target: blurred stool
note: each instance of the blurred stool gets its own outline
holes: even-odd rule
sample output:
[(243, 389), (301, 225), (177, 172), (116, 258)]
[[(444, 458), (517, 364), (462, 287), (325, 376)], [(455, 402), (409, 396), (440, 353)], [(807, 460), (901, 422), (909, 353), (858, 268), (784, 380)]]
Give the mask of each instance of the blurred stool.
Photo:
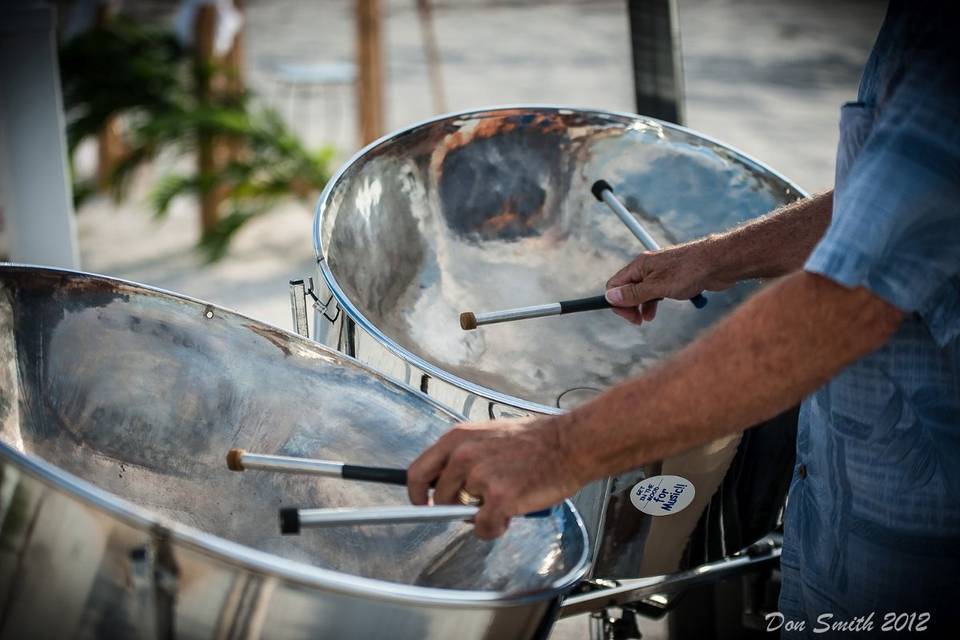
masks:
[[(321, 141), (335, 144), (341, 148), (353, 149), (354, 145), (353, 136), (342, 141), (340, 121), (346, 111), (342, 103), (351, 99), (357, 75), (356, 65), (349, 63), (340, 62), (318, 63), (306, 63), (286, 61), (273, 61), (263, 65), (271, 81), (277, 84), (279, 97), (289, 105), (288, 121), (296, 128), (302, 128), (301, 134), (310, 146), (314, 146), (311, 136), (314, 130), (313, 104), (317, 98), (323, 102), (323, 127), (321, 131)], [(305, 119), (297, 119), (298, 111)]]

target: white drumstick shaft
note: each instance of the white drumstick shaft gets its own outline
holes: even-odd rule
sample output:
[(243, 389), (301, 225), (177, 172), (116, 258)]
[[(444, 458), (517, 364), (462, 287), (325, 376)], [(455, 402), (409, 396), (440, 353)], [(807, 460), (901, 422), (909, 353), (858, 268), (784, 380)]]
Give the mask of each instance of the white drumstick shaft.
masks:
[(475, 516), (480, 508), (475, 506), (449, 505), (440, 506), (411, 506), (355, 508), (299, 509), (299, 522), (301, 528), (312, 528), (333, 526), (402, 524), (467, 520)]
[(563, 311), (560, 302), (546, 304), (475, 314), (477, 326), (526, 319), (558, 315)]
[(649, 251), (659, 251), (661, 247), (639, 222), (622, 204), (610, 189), (603, 189), (601, 196), (610, 209), (616, 214), (627, 227), (643, 245)]
[(256, 454), (244, 452), (240, 458), (244, 469), (316, 475), (331, 477), (342, 477), (343, 463), (321, 460), (272, 455)]

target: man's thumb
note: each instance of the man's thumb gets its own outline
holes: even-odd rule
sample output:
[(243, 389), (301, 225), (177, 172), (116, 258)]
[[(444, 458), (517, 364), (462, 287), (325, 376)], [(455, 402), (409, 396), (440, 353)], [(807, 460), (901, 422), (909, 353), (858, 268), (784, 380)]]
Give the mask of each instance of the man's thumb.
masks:
[(605, 294), (607, 301), (612, 305), (618, 307), (636, 307), (654, 297), (654, 296), (645, 295), (642, 286), (638, 283), (634, 283), (608, 289)]

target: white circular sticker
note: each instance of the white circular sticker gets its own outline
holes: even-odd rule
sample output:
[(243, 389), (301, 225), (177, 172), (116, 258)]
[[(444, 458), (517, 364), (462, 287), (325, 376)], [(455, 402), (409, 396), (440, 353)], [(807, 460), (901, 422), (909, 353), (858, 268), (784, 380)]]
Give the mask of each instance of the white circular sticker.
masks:
[(678, 513), (690, 505), (695, 495), (694, 485), (688, 480), (682, 477), (673, 475), (661, 475), (644, 479), (635, 485), (631, 490), (631, 501), (634, 506), (643, 513), (654, 516), (662, 516)]

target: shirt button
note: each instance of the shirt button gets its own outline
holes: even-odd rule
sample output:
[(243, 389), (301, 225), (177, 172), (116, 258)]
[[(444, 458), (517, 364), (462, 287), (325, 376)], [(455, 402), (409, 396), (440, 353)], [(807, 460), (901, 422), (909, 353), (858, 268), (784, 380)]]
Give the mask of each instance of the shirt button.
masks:
[(807, 470), (805, 465), (801, 463), (798, 467), (797, 473), (801, 479), (805, 479), (807, 476)]

